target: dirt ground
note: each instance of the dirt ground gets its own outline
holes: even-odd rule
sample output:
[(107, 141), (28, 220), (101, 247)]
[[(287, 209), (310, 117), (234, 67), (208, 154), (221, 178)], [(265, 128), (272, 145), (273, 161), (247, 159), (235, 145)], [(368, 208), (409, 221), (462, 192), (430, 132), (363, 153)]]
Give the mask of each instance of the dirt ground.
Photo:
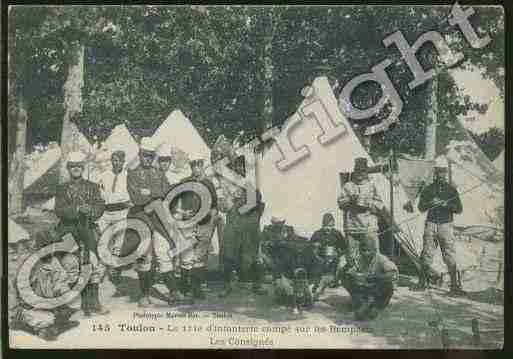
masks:
[[(112, 311), (107, 316), (83, 318), (81, 312), (75, 313), (71, 319), (80, 321), (80, 326), (61, 334), (56, 342), (47, 342), (23, 332), (11, 331), (11, 344), (15, 339), (16, 345), (66, 348), (89, 347), (175, 348), (194, 347), (228, 347), (211, 341), (228, 339), (227, 333), (213, 335), (205, 331), (208, 324), (225, 325), (246, 325), (264, 327), (271, 326), (290, 329), (289, 334), (274, 334), (275, 347), (356, 348), (442, 348), (441, 329), (447, 329), (449, 348), (501, 348), (504, 340), (503, 301), (502, 290), (496, 290), (498, 256), (502, 243), (486, 242), (487, 256), (478, 270), (466, 274), (463, 284), (468, 293), (467, 298), (454, 298), (447, 296), (447, 282), (443, 287), (423, 292), (411, 292), (408, 287), (417, 279), (403, 275), (389, 306), (374, 321), (356, 322), (350, 309), (350, 297), (343, 288), (328, 289), (313, 308), (298, 316), (293, 315), (289, 309), (275, 305), (271, 296), (257, 296), (243, 285), (239, 285), (232, 295), (221, 300), (217, 296), (221, 289), (221, 282), (208, 282), (206, 299), (189, 306), (185, 305), (171, 308), (158, 299), (158, 289), (163, 290), (158, 283), (154, 288), (154, 308), (143, 310), (136, 305), (139, 292), (135, 271), (125, 271), (123, 285), (119, 288), (124, 296), (112, 297), (115, 287), (106, 279), (101, 288), (102, 302)], [(119, 332), (119, 325), (123, 323), (150, 325), (157, 323), (154, 319), (134, 319), (134, 314), (143, 312), (160, 313), (197, 313), (201, 318), (189, 319), (177, 318), (169, 320), (159, 320), (160, 325), (202, 325), (202, 332), (186, 332), (179, 338), (175, 336), (171, 340), (146, 333), (128, 334)], [(472, 322), (474, 318), (478, 320), (481, 328), (481, 345), (475, 345), (472, 340)], [(345, 333), (311, 333), (312, 327), (345, 328)], [(94, 333), (92, 325), (111, 323), (112, 333)], [(309, 334), (294, 332), (305, 327), (311, 327)], [(213, 318), (217, 312), (230, 318)], [(352, 327), (355, 334), (348, 334)]]

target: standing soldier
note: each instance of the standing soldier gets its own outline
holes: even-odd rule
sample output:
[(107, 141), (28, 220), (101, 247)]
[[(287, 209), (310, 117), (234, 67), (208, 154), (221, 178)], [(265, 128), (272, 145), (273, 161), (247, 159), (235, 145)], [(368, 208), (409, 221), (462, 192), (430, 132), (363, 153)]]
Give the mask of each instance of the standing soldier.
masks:
[(97, 235), (95, 222), (101, 217), (104, 211), (105, 203), (101, 195), (100, 188), (97, 184), (86, 180), (82, 177), (84, 166), (85, 155), (80, 152), (71, 152), (68, 157), (67, 168), (71, 179), (57, 188), (55, 204), (55, 212), (60, 221), (58, 227), (59, 234), (71, 233), (78, 243), (80, 254), (80, 265), (92, 264), (93, 270), (90, 280), (81, 293), (82, 302), (81, 306), (85, 316), (93, 314), (106, 314), (110, 312), (99, 303), (99, 284), (103, 279), (105, 272), (105, 267), (99, 260), (97, 254)]
[[(182, 182), (193, 181), (200, 182), (208, 188), (212, 201), (210, 211), (206, 216), (195, 225), (195, 232), (196, 242), (193, 247), (181, 253), (180, 258), (182, 273), (185, 279), (190, 280), (190, 285), (183, 286), (191, 288), (192, 296), (197, 299), (204, 299), (205, 295), (202, 290), (201, 286), (205, 279), (208, 255), (211, 245), (211, 240), (218, 221), (218, 201), (215, 187), (211, 180), (206, 177), (204, 170), (204, 161), (200, 159), (190, 161), (192, 175)], [(188, 220), (198, 212), (201, 207), (201, 200), (198, 195), (191, 192), (185, 192), (181, 197), (182, 208), (184, 215), (183, 219)]]
[(455, 254), (453, 230), (453, 220), (454, 214), (459, 214), (463, 210), (461, 201), (457, 190), (448, 181), (448, 167), (446, 161), (437, 161), (434, 170), (434, 181), (423, 190), (420, 196), (418, 207), (419, 211), (423, 212), (427, 212), (427, 217), (424, 231), (423, 244), (423, 249), (421, 255), (421, 262), (423, 267), (419, 273), (419, 284), (413, 289), (418, 290), (424, 290), (429, 284), (429, 274), (435, 278), (434, 270), (431, 266), (436, 248), (439, 243), (442, 253), (444, 262), (447, 266), (449, 273), (451, 282), (450, 287), (450, 294), (456, 296), (461, 296), (466, 294), (462, 289), (456, 262), (455, 258)]
[[(107, 170), (100, 175), (99, 183), (105, 202), (105, 211), (103, 215), (98, 221), (99, 228), (102, 233), (111, 225), (117, 222), (126, 220), (130, 205), (131, 205), (127, 187), (127, 171), (124, 166), (125, 162), (125, 151), (116, 149), (112, 151), (111, 157), (112, 169)], [(126, 231), (122, 231), (116, 235), (111, 246), (111, 251), (116, 255), (120, 256)], [(121, 281), (121, 269), (117, 268), (108, 268), (111, 281), (116, 288), (115, 296), (120, 296), (118, 287)]]
[(379, 196), (374, 183), (369, 180), (367, 162), (367, 158), (356, 158), (353, 172), (350, 181), (344, 184), (341, 195), (338, 199), (339, 208), (343, 210), (344, 214), (344, 232), (348, 239), (350, 254), (348, 258), (351, 262), (357, 260), (359, 253), (359, 248), (358, 243), (365, 238), (369, 238), (375, 241), (376, 249), (379, 249), (378, 228), (378, 219), (377, 215), (382, 211), (384, 205)]
[(232, 292), (232, 275), (234, 271), (238, 271), (240, 280), (244, 282), (251, 280), (253, 291), (258, 294), (266, 294), (266, 291), (261, 288), (263, 276), (263, 265), (259, 262), (260, 230), (260, 219), (266, 204), (262, 202), (261, 193), (257, 190), (257, 205), (249, 211), (243, 214), (239, 213), (239, 209), (244, 205), (246, 197), (244, 189), (240, 188), (235, 192), (234, 204), (231, 209), (227, 212), (227, 221), (222, 242), (222, 249), (221, 254), (223, 266), (224, 286), (224, 290), (219, 297), (226, 297)]
[(171, 305), (182, 299), (177, 291), (177, 286), (174, 271), (173, 261), (169, 254), (170, 247), (170, 240), (164, 228), (158, 219), (153, 219), (149, 214), (145, 213), (144, 207), (154, 199), (164, 198), (169, 187), (163, 172), (151, 166), (155, 157), (155, 150), (149, 138), (142, 138), (139, 153), (140, 164), (133, 170), (128, 169), (127, 180), (127, 187), (130, 198), (134, 205), (129, 211), (128, 217), (141, 219), (149, 225), (152, 230), (152, 234), (151, 243), (147, 251), (136, 263), (135, 268), (138, 273), (142, 295), (139, 301), (139, 306), (146, 307), (151, 305), (150, 292), (154, 280), (151, 270), (153, 257), (155, 257), (158, 265), (158, 271), (162, 276), (165, 284), (169, 291), (168, 304)]

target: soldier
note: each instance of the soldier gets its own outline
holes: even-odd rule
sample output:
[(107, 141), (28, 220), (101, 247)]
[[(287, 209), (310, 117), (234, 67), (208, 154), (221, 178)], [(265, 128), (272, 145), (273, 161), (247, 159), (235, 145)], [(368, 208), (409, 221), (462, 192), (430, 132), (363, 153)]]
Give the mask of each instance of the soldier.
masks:
[(158, 158), (157, 160), (158, 164), (158, 168), (164, 173), (170, 185), (173, 186), (181, 182), (191, 174), (189, 168), (186, 169), (177, 167), (176, 163), (180, 159), (175, 157), (179, 155), (179, 150), (173, 148), (173, 146), (167, 143), (164, 143), (159, 146), (157, 153)]
[(319, 296), (328, 285), (333, 286), (337, 285), (337, 271), (344, 265), (343, 255), (348, 255), (348, 244), (342, 233), (335, 228), (335, 219), (331, 213), (325, 213), (322, 219), (322, 228), (316, 231), (311, 237), (311, 241), (315, 246), (315, 255), (319, 257), (322, 266), (317, 266), (320, 270), (314, 275), (315, 279), (314, 292), (318, 291)]
[[(107, 170), (100, 175), (98, 182), (102, 191), (103, 198), (105, 199), (105, 212), (98, 221), (98, 225), (102, 233), (111, 225), (121, 221), (126, 220), (129, 208), (131, 205), (130, 198), (127, 187), (127, 171), (124, 166), (125, 162), (125, 151), (118, 149), (113, 149), (111, 156), (112, 169)], [(108, 271), (110, 278), (116, 289), (113, 297), (121, 296), (118, 287), (121, 282), (121, 268), (109, 268)], [(119, 256), (122, 248), (125, 235), (125, 231), (122, 231), (116, 235), (111, 246), (112, 253)]]
[(271, 224), (264, 227), (262, 234), (262, 241), (287, 240), (293, 240), (296, 236), (293, 227), (286, 224), (286, 220), (284, 218), (277, 216), (272, 216), (271, 220)]
[(273, 279), (274, 296), (277, 303), (291, 308), (294, 314), (298, 314), (304, 308), (310, 307), (313, 303), (313, 296), (309, 288), (308, 281), (308, 275), (312, 270), (315, 265), (311, 259), (309, 247), (310, 243), (305, 239), (296, 235), (293, 227), (286, 224), (285, 218), (274, 216), (271, 219), (271, 224), (266, 226), (262, 232), (261, 255), (265, 268), (270, 269), (272, 273)]
[[(206, 177), (204, 170), (204, 162), (202, 159), (190, 160), (192, 175), (182, 182), (193, 181), (200, 182), (208, 188), (212, 201), (210, 211), (207, 216), (195, 225), (195, 236), (196, 242), (193, 247), (181, 253), (180, 258), (183, 278), (188, 282), (183, 286), (186, 290), (190, 288), (192, 297), (198, 299), (204, 299), (205, 295), (202, 290), (201, 286), (205, 279), (206, 270), (208, 255), (211, 245), (211, 240), (216, 226), (219, 219), (218, 212), (218, 201), (215, 187), (211, 180)], [(186, 192), (181, 197), (182, 208), (184, 215), (183, 220), (189, 219), (198, 212), (201, 207), (201, 200), (198, 195), (191, 192)]]
[[(162, 172), (167, 182), (168, 191), (173, 187), (179, 184), (183, 179), (188, 177), (183, 175), (183, 172), (177, 171), (173, 163), (172, 146), (164, 142), (158, 149), (157, 156), (158, 169)], [(177, 283), (177, 288), (176, 293), (178, 300), (185, 301), (185, 298), (182, 292), (185, 292), (185, 288), (183, 284), (184, 280), (182, 277), (179, 255), (172, 258), (174, 273)], [(173, 207), (172, 211), (175, 218), (179, 220), (183, 218), (184, 211), (182, 210), (181, 199), (179, 198), (173, 202)]]
[(448, 169), (447, 162), (439, 160), (436, 164), (434, 170), (434, 179), (433, 183), (427, 186), (421, 193), (418, 205), (419, 211), (427, 213), (421, 256), (422, 269), (419, 274), (419, 282), (417, 286), (412, 289), (417, 290), (424, 290), (429, 284), (429, 276), (433, 277), (437, 277), (438, 273), (431, 267), (436, 248), (439, 244), (441, 249), (444, 261), (447, 266), (450, 277), (450, 295), (457, 296), (462, 296), (466, 294), (462, 289), (456, 262), (455, 258), (455, 254), (453, 230), (453, 220), (454, 214), (459, 214), (463, 210), (461, 201), (458, 192), (455, 187), (448, 183)]
[(240, 188), (235, 192), (234, 204), (231, 209), (227, 212), (227, 220), (222, 240), (221, 255), (223, 266), (224, 286), (224, 290), (219, 297), (226, 297), (232, 292), (232, 275), (234, 271), (238, 271), (240, 280), (243, 282), (252, 281), (252, 289), (257, 294), (266, 294), (266, 291), (261, 288), (263, 276), (263, 264), (259, 261), (260, 231), (260, 219), (266, 204), (262, 203), (261, 193), (257, 189), (257, 203), (255, 207), (249, 211), (243, 214), (239, 213), (239, 209), (244, 205), (246, 197), (245, 189)]
[(355, 318), (357, 320), (364, 320), (376, 318), (380, 311), (384, 309), (389, 303), (394, 291), (394, 286), (398, 278), (398, 270), (394, 263), (390, 261), (387, 257), (377, 252), (374, 238), (368, 237), (363, 239), (359, 243), (359, 249), (360, 255), (355, 263), (351, 263), (346, 266), (342, 272), (341, 277), (342, 286), (348, 291), (351, 296)]
[(353, 173), (350, 181), (344, 184), (341, 194), (338, 199), (339, 208), (343, 210), (344, 216), (344, 231), (349, 243), (350, 257), (351, 262), (358, 259), (358, 243), (365, 238), (370, 238), (375, 241), (376, 249), (379, 249), (378, 228), (378, 219), (377, 215), (383, 210), (384, 205), (373, 182), (369, 181), (367, 161), (367, 158), (356, 158)]
[(57, 188), (55, 200), (55, 212), (60, 221), (57, 228), (58, 232), (62, 234), (71, 233), (79, 245), (81, 265), (92, 264), (93, 268), (93, 273), (89, 282), (81, 293), (82, 302), (81, 306), (85, 317), (94, 314), (106, 314), (110, 312), (99, 303), (99, 285), (103, 279), (105, 272), (105, 266), (98, 260), (97, 251), (97, 228), (95, 223), (104, 213), (105, 202), (101, 195), (100, 187), (96, 184), (82, 178), (85, 156), (80, 152), (73, 152), (68, 155), (67, 168), (71, 179)]
[(154, 199), (164, 198), (169, 189), (169, 185), (162, 171), (151, 166), (156, 155), (154, 147), (149, 138), (142, 138), (139, 153), (140, 164), (134, 169), (128, 170), (127, 179), (127, 189), (134, 206), (129, 209), (128, 218), (140, 218), (147, 223), (152, 230), (151, 243), (147, 251), (136, 263), (135, 268), (138, 273), (142, 296), (139, 301), (139, 306), (146, 307), (151, 306), (150, 291), (154, 280), (151, 270), (153, 257), (156, 259), (158, 271), (169, 291), (168, 304), (172, 306), (183, 299), (177, 289), (177, 282), (174, 273), (173, 259), (168, 255), (171, 247), (167, 232), (158, 219), (155, 219), (144, 211), (144, 207)]

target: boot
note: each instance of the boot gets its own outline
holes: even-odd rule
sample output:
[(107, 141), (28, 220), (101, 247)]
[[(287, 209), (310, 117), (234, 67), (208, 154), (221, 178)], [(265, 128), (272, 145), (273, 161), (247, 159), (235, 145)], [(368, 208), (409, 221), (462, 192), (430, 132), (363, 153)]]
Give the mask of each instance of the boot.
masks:
[(264, 275), (263, 266), (257, 263), (256, 262), (253, 266), (254, 269), (253, 280), (252, 290), (254, 294), (261, 295), (266, 295), (267, 291), (263, 288), (262, 289), (262, 284)]
[(358, 308), (354, 313), (355, 320), (359, 320), (359, 321), (368, 319), (368, 313), (371, 308), (371, 301), (367, 299), (363, 300), (362, 300), (361, 304)]
[(56, 327), (55, 326), (51, 326), (38, 330), (37, 332), (37, 336), (47, 341), (55, 341), (57, 338), (59, 333)]
[(233, 289), (233, 280), (232, 271), (230, 270), (225, 270), (224, 275), (224, 288), (222, 292), (217, 296), (220, 298), (224, 298), (228, 296), (232, 293)]
[(423, 269), (422, 268), (419, 272), (419, 279), (418, 283), (410, 288), (410, 290), (415, 291), (423, 291), (427, 289), (428, 287), (428, 282), (426, 274), (426, 271)]
[(173, 272), (172, 271), (167, 273), (163, 274), (164, 278), (164, 282), (169, 291), (168, 305), (173, 306), (171, 305), (181, 304), (179, 303), (185, 304), (186, 300), (185, 296), (178, 290), (178, 287), (177, 280)]
[(267, 295), (268, 291), (263, 288), (262, 287), (261, 283), (257, 282), (255, 282), (252, 287), (253, 294), (254, 293), (258, 295)]
[(83, 312), (84, 317), (91, 317), (92, 308), (91, 301), (91, 284), (87, 283), (81, 292), (81, 308)]
[(462, 289), (461, 285), (461, 281), (460, 272), (455, 269), (451, 269), (449, 273), (451, 282), (449, 295), (451, 296), (458, 297), (466, 296), (468, 294)]
[(110, 311), (102, 306), (99, 300), (99, 284), (97, 283), (93, 283), (92, 285), (91, 283), (92, 301), (92, 312), (93, 312), (99, 315), (105, 315), (110, 313)]
[(150, 272), (144, 272), (140, 271), (142, 272), (138, 272), (139, 279), (142, 295), (138, 303), (139, 307), (148, 307), (152, 305), (149, 294), (151, 286), (150, 280), (150, 276), (151, 276)]
[(188, 303), (189, 304), (193, 304), (194, 300), (192, 293), (192, 285), (191, 274), (191, 270), (187, 269), (182, 269), (182, 275), (180, 279), (180, 287), (181, 291), (183, 294), (184, 298), (184, 302)]
[(367, 319), (372, 320), (376, 318), (379, 314), (379, 311), (377, 307), (375, 306), (371, 306), (367, 313)]
[(121, 270), (120, 270), (116, 268), (111, 268), (109, 272), (109, 274), (110, 280), (113, 285), (115, 289), (115, 291), (112, 297), (121, 297), (124, 295), (120, 292), (119, 287), (121, 283)]
[(201, 287), (201, 285), (203, 281), (203, 269), (201, 268), (196, 268), (191, 271), (192, 291), (193, 297), (197, 299), (205, 299), (206, 297)]

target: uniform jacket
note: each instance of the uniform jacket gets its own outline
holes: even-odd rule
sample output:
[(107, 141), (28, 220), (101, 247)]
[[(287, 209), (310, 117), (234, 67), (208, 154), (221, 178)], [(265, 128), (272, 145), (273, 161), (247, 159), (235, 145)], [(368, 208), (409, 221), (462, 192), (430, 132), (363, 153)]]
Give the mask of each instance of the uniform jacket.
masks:
[[(420, 196), (418, 207), (421, 212), (428, 211), (427, 217), (427, 221), (439, 224), (453, 222), (453, 214), (459, 214), (463, 210), (461, 201), (458, 192), (453, 186), (446, 182), (439, 183), (435, 182), (426, 187), (422, 192)], [(435, 196), (442, 200), (447, 201), (447, 205), (443, 206), (438, 206), (433, 208), (429, 208), (430, 202)]]
[(330, 230), (322, 228), (313, 233), (311, 240), (313, 242), (319, 242), (321, 245), (321, 255), (325, 254), (325, 249), (328, 247), (335, 247), (339, 255), (347, 251), (348, 246), (347, 240), (344, 237), (341, 232), (334, 228)]
[[(200, 197), (192, 193), (186, 192), (181, 196), (181, 201), (182, 209), (190, 211), (193, 213), (197, 213), (201, 207), (201, 202)], [(199, 178), (192, 176), (187, 178), (182, 182), (192, 181), (196, 181), (201, 183), (205, 185), (208, 189), (211, 195), (212, 199), (211, 209), (217, 209), (218, 203), (216, 188), (212, 181), (206, 177)], [(197, 224), (202, 225), (207, 224), (211, 220), (211, 216), (209, 214)]]
[(360, 183), (350, 182), (345, 183), (342, 189), (342, 193), (338, 200), (340, 208), (344, 211), (344, 230), (346, 234), (351, 233), (365, 233), (378, 230), (378, 219), (375, 213), (383, 208), (383, 203), (373, 182), (365, 180)]
[[(70, 181), (58, 186), (55, 200), (55, 212), (60, 221), (57, 228), (58, 232), (62, 234), (70, 232), (82, 248), (91, 250), (96, 253), (97, 234), (95, 221), (99, 219), (103, 214), (105, 206), (105, 202), (101, 195), (100, 189), (99, 185), (84, 179), (80, 179), (76, 181)], [(89, 216), (79, 213), (78, 208), (81, 205), (88, 205), (92, 208)]]
[[(145, 205), (149, 204), (152, 200), (159, 199), (163, 199), (169, 190), (170, 186), (163, 172), (153, 167), (143, 168), (140, 164), (134, 169), (129, 169), (127, 175), (127, 188), (131, 202), (135, 205), (129, 209), (127, 218), (137, 218), (146, 222), (152, 231), (156, 231), (169, 240), (169, 236), (155, 213), (147, 214), (144, 210)], [(140, 189), (148, 189), (151, 193), (148, 195), (142, 194)]]
[(260, 220), (265, 207), (265, 205), (261, 200), (261, 195), (259, 191), (257, 191), (257, 203), (255, 207), (249, 211), (243, 214), (239, 213), (239, 208), (234, 206), (226, 213), (226, 223), (222, 240), (222, 246), (223, 256), (231, 257), (238, 256), (239, 243), (246, 243), (254, 252), (258, 251), (258, 247), (260, 242), (261, 233), (260, 228)]

